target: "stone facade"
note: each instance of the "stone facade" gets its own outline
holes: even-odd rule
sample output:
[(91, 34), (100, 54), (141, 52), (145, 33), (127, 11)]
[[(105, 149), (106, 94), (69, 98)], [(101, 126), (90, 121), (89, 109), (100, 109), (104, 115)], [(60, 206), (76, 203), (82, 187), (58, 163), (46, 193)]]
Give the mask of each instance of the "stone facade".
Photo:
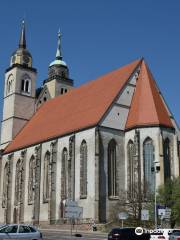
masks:
[[(61, 193), (61, 161), (63, 148), (66, 148), (69, 156), (69, 140), (73, 137), (75, 144), (74, 152), (73, 179), (73, 194), (72, 199), (77, 201), (79, 205), (83, 207), (83, 218), (96, 218), (96, 212), (94, 207), (96, 178), (95, 177), (96, 166), (95, 165), (95, 128), (92, 128), (85, 131), (79, 132), (73, 135), (66, 136), (58, 139), (30, 147), (24, 150), (21, 150), (9, 155), (4, 155), (2, 159), (2, 169), (5, 169), (6, 164), (8, 164), (8, 183), (4, 184), (4, 174), (1, 175), (1, 209), (0, 222), (57, 222), (61, 220), (61, 212), (63, 211), (62, 206), (63, 208)], [(80, 146), (83, 140), (85, 140), (87, 144), (87, 149), (88, 153), (87, 158), (87, 190), (88, 194), (86, 199), (80, 199), (80, 187), (79, 183), (80, 173)], [(49, 175), (50, 193), (49, 198), (46, 202), (43, 198), (44, 161), (46, 152), (50, 152)], [(33, 155), (34, 159), (35, 179), (33, 189), (33, 199), (29, 203), (29, 191), (28, 193), (30, 177), (30, 161)], [(21, 197), (19, 198), (17, 203), (15, 200), (15, 186), (17, 175), (17, 164), (20, 159), (21, 163), (21, 171), (19, 193)], [(5, 185), (8, 189), (8, 193), (7, 200), (5, 200), (3, 195), (4, 187)], [(68, 195), (68, 188), (67, 193)]]
[[(103, 222), (109, 219), (111, 210), (118, 200), (118, 197), (121, 192), (127, 189), (127, 164), (128, 160), (126, 148), (129, 140), (134, 140), (135, 130), (125, 132), (113, 129), (102, 127), (89, 129), (70, 135), (46, 142), (15, 152), (11, 154), (3, 155), (2, 162), (1, 187), (1, 195), (0, 222), (15, 222), (56, 223), (62, 221), (63, 206), (61, 192), (61, 185), (62, 179), (61, 175), (62, 163), (62, 152), (65, 147), (67, 150), (69, 160), (70, 154), (70, 146), (69, 142), (73, 137), (74, 145), (74, 150), (72, 174), (73, 182), (72, 188), (73, 194), (67, 191), (67, 195), (71, 194), (73, 200), (77, 201), (78, 205), (83, 207), (83, 219), (92, 219)], [(142, 183), (144, 178), (143, 159), (143, 142), (148, 137), (152, 138), (154, 143), (154, 151), (155, 159), (157, 160), (161, 170), (156, 176), (157, 186), (164, 184), (164, 171), (162, 147), (162, 140), (167, 137), (170, 139), (172, 148), (171, 152), (172, 156), (171, 161), (172, 176), (179, 176), (179, 158), (177, 152), (177, 143), (174, 132), (167, 131), (167, 129), (153, 128), (147, 128), (145, 129), (139, 129), (140, 135), (140, 143), (141, 175)], [(113, 138), (117, 144), (117, 174), (118, 196), (108, 196), (108, 144)], [(87, 144), (87, 198), (81, 200), (80, 193), (80, 147), (83, 140), (85, 140)], [(43, 197), (44, 162), (45, 156), (48, 151), (50, 153), (49, 174), (49, 198), (46, 202)], [(28, 201), (29, 195), (29, 186), (30, 160), (34, 155), (34, 163), (35, 177), (33, 189), (33, 198), (31, 202)], [(16, 200), (17, 164), (20, 160), (20, 172), (19, 197), (17, 202)], [(4, 175), (6, 165), (8, 168), (7, 180)], [(4, 197), (5, 188), (7, 188), (7, 195), (5, 200)]]

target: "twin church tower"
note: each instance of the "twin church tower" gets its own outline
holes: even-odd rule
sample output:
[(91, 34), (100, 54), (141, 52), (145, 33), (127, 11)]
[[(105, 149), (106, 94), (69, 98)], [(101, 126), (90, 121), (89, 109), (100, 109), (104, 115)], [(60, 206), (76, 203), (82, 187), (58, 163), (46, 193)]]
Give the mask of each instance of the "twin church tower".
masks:
[(36, 90), (36, 81), (37, 71), (32, 65), (32, 57), (26, 46), (25, 24), (23, 20), (18, 49), (12, 54), (10, 62), (10, 67), (6, 70), (5, 74), (3, 115), (1, 133), (1, 149), (4, 149), (8, 144), (11, 141), (30, 119), (36, 111), (44, 102), (57, 96), (64, 94), (72, 88), (73, 88), (73, 81), (69, 77), (69, 70), (67, 64), (62, 60), (61, 41), (61, 34), (62, 33), (58, 32), (58, 42), (56, 56), (55, 60), (49, 65), (48, 72), (48, 78), (43, 82), (43, 86)]

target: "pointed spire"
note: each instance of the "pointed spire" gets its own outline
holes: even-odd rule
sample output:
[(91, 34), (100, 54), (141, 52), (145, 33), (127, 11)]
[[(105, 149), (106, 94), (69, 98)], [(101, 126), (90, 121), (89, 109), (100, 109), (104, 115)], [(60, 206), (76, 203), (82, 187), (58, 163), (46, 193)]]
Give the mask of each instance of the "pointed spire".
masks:
[(56, 54), (56, 59), (58, 60), (62, 60), (61, 44), (61, 39), (62, 35), (60, 31), (60, 30), (59, 28), (58, 35), (58, 42)]
[(26, 44), (25, 31), (25, 22), (23, 19), (22, 24), (22, 28), (20, 38), (19, 44), (19, 48), (24, 48), (25, 49), (26, 48)]

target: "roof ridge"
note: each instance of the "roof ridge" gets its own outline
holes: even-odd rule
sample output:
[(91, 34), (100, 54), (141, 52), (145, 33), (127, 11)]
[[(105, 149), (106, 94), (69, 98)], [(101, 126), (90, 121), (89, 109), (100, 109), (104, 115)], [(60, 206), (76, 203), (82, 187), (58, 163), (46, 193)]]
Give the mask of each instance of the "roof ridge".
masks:
[(162, 101), (159, 91), (158, 87), (157, 89), (156, 81), (155, 81), (153, 76), (149, 68), (145, 62), (145, 65), (146, 69), (149, 79), (149, 81), (151, 89), (153, 99), (155, 107), (155, 108), (159, 122), (161, 122), (161, 119), (159, 113), (159, 109), (157, 104), (158, 104), (156, 100), (155, 95), (153, 93), (153, 86), (157, 92), (159, 96), (159, 98), (164, 107), (165, 110), (168, 117), (169, 117), (170, 123), (171, 121), (171, 120), (168, 112), (166, 108), (165, 103)]
[[(144, 59), (143, 64), (144, 62), (144, 67), (146, 71), (146, 73), (148, 76), (148, 81), (151, 91), (151, 95), (153, 100), (154, 108), (155, 109), (158, 120), (160, 123), (159, 115), (157, 111), (157, 107), (154, 94), (153, 93), (153, 88), (152, 84), (151, 79), (153, 80), (153, 78), (151, 78), (152, 76), (150, 71)], [(150, 73), (150, 77), (149, 75)]]
[[(137, 84), (139, 79), (141, 75), (142, 69), (142, 63), (144, 60), (144, 58), (142, 58), (139, 64), (140, 68), (140, 70), (136, 83), (134, 91), (132, 97), (130, 106), (129, 111), (127, 116), (126, 125), (125, 123), (125, 128), (126, 130), (126, 126), (128, 122), (129, 117), (131, 113), (131, 110), (134, 97), (136, 93), (137, 88)], [(138, 105), (140, 103), (139, 96), (138, 98)], [(139, 120), (139, 116), (138, 114), (138, 118)]]

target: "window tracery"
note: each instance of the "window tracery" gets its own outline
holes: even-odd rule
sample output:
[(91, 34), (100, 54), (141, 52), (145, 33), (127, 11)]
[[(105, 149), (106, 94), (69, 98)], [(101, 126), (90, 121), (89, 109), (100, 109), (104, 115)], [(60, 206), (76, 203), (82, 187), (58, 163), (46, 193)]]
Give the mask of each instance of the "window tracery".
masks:
[(48, 152), (50, 151), (46, 152), (44, 160), (44, 173), (43, 188), (43, 194), (44, 202), (48, 201), (49, 197), (49, 168), (50, 156), (50, 152)]
[(147, 190), (145, 191), (154, 192), (155, 182), (155, 175), (153, 171), (152, 170), (154, 167), (154, 147), (152, 139), (148, 137), (144, 142), (143, 145), (143, 154), (144, 162), (143, 160), (144, 166), (144, 188)]
[(83, 140), (80, 147), (80, 198), (87, 198), (87, 144), (85, 140)]
[(28, 188), (28, 203), (31, 204), (33, 203), (33, 193), (35, 186), (35, 159), (34, 155), (33, 155), (30, 160), (29, 163), (29, 173)]
[(114, 197), (118, 195), (117, 190), (117, 149), (117, 145), (114, 139), (113, 139), (109, 142), (108, 147), (108, 194), (110, 197)]

